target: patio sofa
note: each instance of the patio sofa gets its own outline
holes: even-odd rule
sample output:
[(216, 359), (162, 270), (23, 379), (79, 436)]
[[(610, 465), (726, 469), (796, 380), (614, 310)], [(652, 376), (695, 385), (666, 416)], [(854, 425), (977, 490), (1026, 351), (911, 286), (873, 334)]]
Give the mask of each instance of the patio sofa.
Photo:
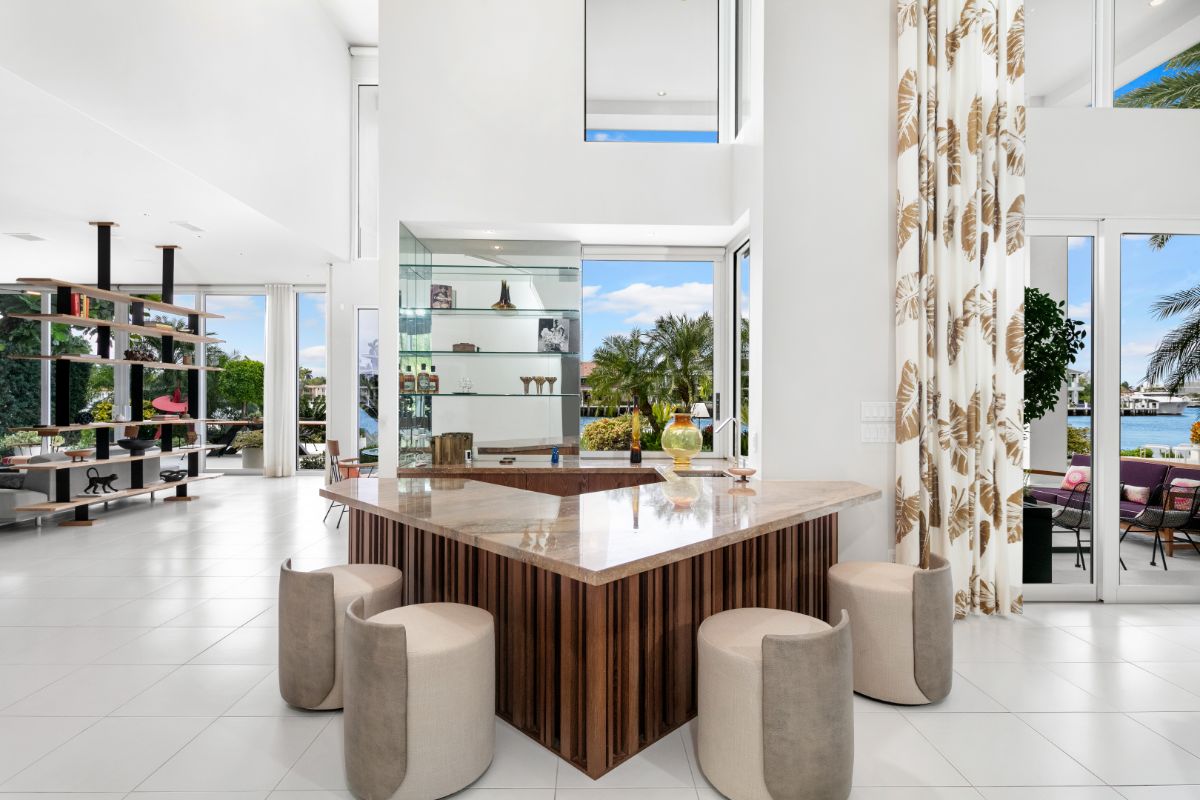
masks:
[[(23, 512), (15, 512), (15, 508), (34, 503), (46, 502), (52, 498), (54, 491), (55, 473), (49, 470), (25, 471), (23, 483), (20, 489), (0, 488), (0, 523), (19, 522), (37, 518), (42, 515)], [(96, 465), (102, 475), (117, 474), (116, 489), (130, 488), (130, 463), (117, 456), (104, 464)], [(88, 483), (86, 469), (70, 469), (70, 495), (74, 497), (82, 494)], [(144, 480), (147, 484), (159, 480), (160, 458), (149, 458), (142, 461)], [(52, 453), (30, 458), (28, 464), (68, 461), (69, 457), (61, 453)]]
[[(1119, 504), (1121, 521), (1130, 521), (1147, 507), (1161, 505), (1165, 494), (1175, 479), (1200, 481), (1200, 466), (1177, 466), (1139, 459), (1121, 458), (1120, 463), (1120, 481), (1122, 489), (1122, 496)], [(1066, 506), (1072, 490), (1051, 486), (1030, 486), (1027, 493), (1042, 503), (1060, 506)], [(1145, 487), (1151, 489), (1147, 504), (1128, 499), (1124, 489), (1128, 487)], [(1069, 466), (1091, 467), (1091, 455), (1074, 455)], [(1200, 512), (1196, 513), (1187, 529), (1200, 529)], [(1168, 556), (1173, 554), (1173, 537), (1165, 537)]]

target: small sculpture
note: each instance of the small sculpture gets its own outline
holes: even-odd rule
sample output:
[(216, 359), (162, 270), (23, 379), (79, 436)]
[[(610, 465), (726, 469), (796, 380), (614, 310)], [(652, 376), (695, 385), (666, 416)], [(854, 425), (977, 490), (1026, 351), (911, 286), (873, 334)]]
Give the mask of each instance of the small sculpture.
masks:
[(529, 394), (530, 383), (535, 379), (530, 376), (521, 376), (520, 379), (524, 386), (524, 394), (527, 395)]
[(553, 395), (554, 391), (554, 386), (557, 381), (557, 377), (547, 377), (546, 380), (549, 385), (549, 394)]
[(181, 480), (188, 475), (186, 471), (187, 470), (171, 469), (160, 471), (160, 478), (165, 482), (175, 482)]
[(76, 414), (75, 419), (75, 423), (79, 425), (89, 425), (93, 423), (94, 419), (94, 415), (90, 411), (83, 410)]
[(546, 380), (546, 376), (535, 376), (533, 379), (537, 387), (537, 394), (542, 395), (543, 386)]
[(156, 356), (150, 348), (145, 345), (138, 344), (124, 351), (125, 360), (145, 362), (153, 362), (157, 360)]
[(116, 473), (106, 476), (101, 476), (97, 468), (91, 467), (86, 472), (89, 482), (84, 494), (100, 495), (101, 494), (114, 493), (118, 491), (113, 484), (115, 483), (118, 477)]
[(499, 310), (515, 310), (516, 306), (511, 301), (510, 290), (506, 280), (501, 280), (501, 291), (499, 300), (491, 306), (492, 309)]

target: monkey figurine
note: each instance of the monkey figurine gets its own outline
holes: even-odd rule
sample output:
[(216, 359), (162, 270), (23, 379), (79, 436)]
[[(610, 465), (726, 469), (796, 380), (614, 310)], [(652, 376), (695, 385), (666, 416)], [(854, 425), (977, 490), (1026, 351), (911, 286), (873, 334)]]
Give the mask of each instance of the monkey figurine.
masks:
[(89, 483), (83, 494), (90, 494), (97, 495), (117, 492), (119, 490), (113, 485), (119, 476), (115, 473), (107, 476), (101, 476), (95, 467), (91, 467), (86, 472)]

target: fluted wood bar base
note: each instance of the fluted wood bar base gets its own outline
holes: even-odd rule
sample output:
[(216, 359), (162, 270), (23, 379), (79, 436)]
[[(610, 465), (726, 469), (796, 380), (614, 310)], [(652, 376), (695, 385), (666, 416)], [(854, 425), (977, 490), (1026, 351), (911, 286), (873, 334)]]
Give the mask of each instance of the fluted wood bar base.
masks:
[(404, 571), (404, 603), (453, 602), (475, 605), (492, 613), (496, 623), (497, 714), (595, 779), (696, 716), (696, 629), (705, 618), (723, 610), (751, 606), (785, 609), (825, 618), (827, 599), (826, 570), (837, 561), (837, 514), (832, 514), (774, 530), (597, 586), (352, 506), (350, 514), (350, 562), (390, 564)]

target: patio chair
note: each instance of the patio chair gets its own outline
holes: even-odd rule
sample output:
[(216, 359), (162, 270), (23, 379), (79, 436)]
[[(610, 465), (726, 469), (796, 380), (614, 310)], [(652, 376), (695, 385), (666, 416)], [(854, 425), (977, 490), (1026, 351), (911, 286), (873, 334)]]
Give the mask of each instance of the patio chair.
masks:
[(1150, 564), (1155, 567), (1157, 555), (1162, 554), (1164, 572), (1168, 569), (1166, 555), (1163, 543), (1163, 531), (1180, 529), (1187, 525), (1195, 514), (1200, 500), (1200, 486), (1176, 486), (1164, 487), (1160, 485), (1153, 494), (1161, 496), (1165, 487), (1166, 491), (1161, 506), (1148, 506), (1128, 522), (1120, 537), (1122, 543), (1129, 532), (1136, 529), (1138, 532), (1153, 533), (1155, 537)]
[[(326, 444), (327, 464), (326, 464), (329, 483), (338, 483), (345, 478), (340, 461), (340, 446), (338, 440), (328, 440)], [(348, 506), (335, 500), (331, 500), (330, 504), (323, 518), (324, 523), (336, 505), (341, 507), (335, 528), (340, 528), (341, 521), (348, 510)]]
[(1088, 530), (1088, 556), (1092, 555), (1091, 538), (1092, 516), (1090, 502), (1090, 482), (1081, 482), (1072, 489), (1063, 506), (1052, 514), (1052, 524), (1056, 527), (1074, 532), (1076, 539), (1076, 561), (1075, 566), (1088, 571), (1088, 567), (1084, 560), (1082, 530)]

